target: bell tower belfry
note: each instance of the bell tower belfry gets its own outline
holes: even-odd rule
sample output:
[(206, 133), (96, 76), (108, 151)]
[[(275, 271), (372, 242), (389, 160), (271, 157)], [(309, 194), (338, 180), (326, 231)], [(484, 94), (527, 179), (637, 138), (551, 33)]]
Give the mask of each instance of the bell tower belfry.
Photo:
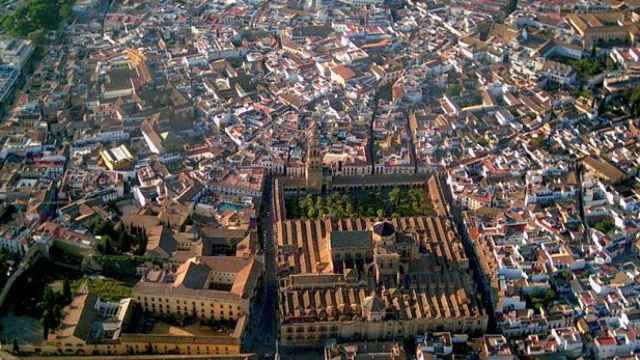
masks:
[(315, 119), (311, 124), (307, 136), (308, 141), (307, 146), (307, 154), (305, 166), (305, 174), (306, 185), (309, 190), (320, 192), (321, 190), (323, 182), (323, 166), (319, 146), (319, 139), (317, 125)]

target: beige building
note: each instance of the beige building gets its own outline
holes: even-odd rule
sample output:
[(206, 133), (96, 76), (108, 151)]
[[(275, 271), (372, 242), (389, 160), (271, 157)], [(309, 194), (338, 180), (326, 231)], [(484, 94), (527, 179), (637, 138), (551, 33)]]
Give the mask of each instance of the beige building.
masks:
[[(167, 325), (156, 325), (150, 333), (130, 333), (126, 331), (136, 304), (134, 299), (125, 299), (117, 303), (103, 302), (94, 295), (85, 294), (76, 297), (63, 310), (64, 315), (60, 327), (50, 333), (48, 339), (40, 343), (20, 344), (20, 351), (25, 354), (54, 355), (66, 357), (88, 355), (122, 355), (145, 354), (182, 354), (186, 355), (209, 354), (213, 355), (224, 354), (240, 354), (242, 336), (246, 327), (247, 317), (243, 316), (236, 323), (236, 327), (227, 332), (219, 333), (205, 327), (195, 326), (179, 328)], [(11, 344), (2, 346), (10, 348)]]
[(106, 167), (110, 170), (129, 170), (133, 167), (134, 158), (128, 148), (124, 144), (110, 149), (105, 149), (100, 152), (100, 155)]
[(587, 171), (592, 172), (597, 177), (609, 183), (618, 183), (622, 181), (628, 177), (625, 173), (604, 159), (600, 158), (596, 156), (588, 156), (583, 159), (582, 163)]
[(134, 296), (144, 311), (160, 315), (170, 314), (180, 317), (194, 316), (203, 320), (237, 320), (243, 316), (249, 315), (252, 301), (255, 296), (263, 270), (263, 265), (253, 257), (246, 258), (219, 256), (202, 256), (192, 258), (181, 264), (175, 272), (165, 271), (150, 271), (134, 288)]
[(635, 23), (631, 23), (624, 12), (599, 12), (595, 13), (579, 13), (571, 14), (566, 17), (567, 22), (573, 27), (576, 33), (582, 37), (583, 41), (584, 48), (590, 48), (594, 45), (598, 45), (599, 42), (618, 41), (628, 41), (633, 42), (638, 29)]

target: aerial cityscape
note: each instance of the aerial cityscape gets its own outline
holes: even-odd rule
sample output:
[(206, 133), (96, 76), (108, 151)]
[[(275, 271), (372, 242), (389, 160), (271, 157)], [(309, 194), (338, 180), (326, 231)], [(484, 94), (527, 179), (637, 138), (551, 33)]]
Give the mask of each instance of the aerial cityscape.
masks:
[(640, 359), (640, 0), (0, 0), (0, 359), (320, 359), (324, 360), (539, 359)]

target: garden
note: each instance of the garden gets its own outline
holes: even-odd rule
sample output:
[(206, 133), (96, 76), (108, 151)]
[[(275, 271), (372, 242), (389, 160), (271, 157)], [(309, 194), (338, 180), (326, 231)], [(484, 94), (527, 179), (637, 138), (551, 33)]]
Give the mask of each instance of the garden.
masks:
[(333, 192), (328, 195), (315, 195), (309, 194), (299, 197), (289, 197), (284, 200), (288, 219), (314, 219), (330, 217), (338, 219), (360, 217), (394, 218), (408, 216), (430, 216), (434, 214), (433, 208), (426, 191), (422, 188), (408, 187), (395, 187), (391, 189), (359, 190), (348, 192)]

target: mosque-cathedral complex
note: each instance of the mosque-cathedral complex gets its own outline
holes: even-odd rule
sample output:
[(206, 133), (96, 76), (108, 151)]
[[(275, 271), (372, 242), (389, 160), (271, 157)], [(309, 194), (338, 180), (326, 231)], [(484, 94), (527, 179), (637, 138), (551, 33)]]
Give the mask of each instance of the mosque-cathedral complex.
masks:
[[(331, 338), (374, 340), (397, 339), (430, 331), (481, 332), (486, 330), (488, 319), (475, 286), (462, 243), (449, 217), (436, 176), (407, 176), (327, 177), (317, 169), (307, 169), (307, 177), (303, 179), (280, 178), (275, 181), (273, 204), (279, 286), (280, 339), (284, 345), (310, 346), (318, 345)], [(394, 186), (416, 187), (427, 192), (436, 216), (399, 217), (391, 219), (361, 218), (331, 219), (288, 219), (284, 203), (287, 196), (300, 196), (302, 192), (355, 191), (366, 186), (382, 188)]]

